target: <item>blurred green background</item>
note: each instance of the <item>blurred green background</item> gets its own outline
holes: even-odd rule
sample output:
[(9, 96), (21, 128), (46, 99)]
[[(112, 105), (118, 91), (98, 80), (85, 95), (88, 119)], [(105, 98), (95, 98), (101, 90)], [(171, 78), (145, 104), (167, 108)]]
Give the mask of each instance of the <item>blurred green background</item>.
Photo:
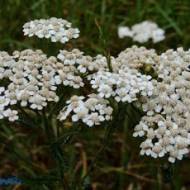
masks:
[[(160, 27), (165, 29), (166, 33), (166, 40), (157, 44), (147, 43), (143, 45), (149, 48), (155, 48), (159, 53), (171, 48), (176, 48), (181, 46), (188, 50), (190, 46), (190, 0), (83, 0), (0, 0), (0, 50), (5, 50), (9, 52), (16, 50), (22, 50), (27, 48), (36, 49), (41, 49), (49, 55), (55, 55), (61, 49), (67, 49), (78, 48), (90, 55), (103, 54), (110, 53), (115, 56), (121, 51), (135, 43), (128, 39), (119, 39), (117, 35), (117, 29), (119, 25), (126, 25), (130, 26), (144, 20), (151, 20), (156, 22)], [(164, 161), (155, 160), (139, 156), (139, 146), (140, 140), (132, 138), (132, 133), (129, 127), (121, 125), (118, 121), (118, 127), (109, 140), (103, 152), (97, 158), (95, 167), (93, 167), (82, 189), (103, 190), (124, 190), (159, 189), (186, 190), (190, 189), (190, 165), (189, 156), (182, 161), (171, 165)], [(49, 178), (38, 179), (39, 176), (47, 176), (50, 167), (53, 171), (53, 164), (49, 157), (49, 153), (46, 148), (43, 131), (37, 126), (31, 128), (20, 126), (8, 126), (8, 124), (2, 122), (0, 125), (0, 177), (3, 176), (15, 175), (21, 177), (31, 176), (36, 179), (31, 185), (19, 186), (0, 187), (0, 189), (31, 189), (48, 190), (47, 186), (43, 184), (43, 180)], [(66, 148), (67, 156), (67, 177), (75, 175), (76, 180), (85, 174), (87, 165), (91, 163), (102, 145), (105, 129), (100, 127), (94, 128), (84, 128), (79, 136), (75, 137)], [(79, 28), (81, 32), (81, 37), (65, 45), (59, 44), (53, 44), (48, 41), (24, 37), (22, 31), (22, 25), (26, 22), (34, 19), (51, 17), (58, 17), (66, 19), (73, 23), (74, 26)], [(132, 128), (139, 120), (132, 119), (128, 125)], [(131, 117), (133, 118), (133, 113), (130, 113)]]
[(97, 54), (98, 53), (103, 53), (105, 50), (110, 52), (115, 55), (125, 48), (134, 43), (128, 39), (118, 39), (117, 34), (117, 29), (118, 25), (126, 25), (130, 26), (144, 20), (152, 20), (159, 24), (159, 26), (166, 30), (166, 40), (163, 42), (153, 46), (151, 43), (144, 44), (148, 47), (153, 47), (162, 52), (166, 49), (181, 46), (188, 48), (190, 44), (190, 27), (189, 23), (190, 13), (190, 0), (109, 0), (32, 0), (28, 1), (22, 0), (0, 0), (0, 48), (5, 50), (12, 51), (16, 49), (33, 48), (42, 48), (49, 53), (53, 51), (54, 53), (56, 48), (63, 48), (66, 46), (56, 45), (51, 45), (50, 47), (47, 41), (44, 45), (44, 41), (25, 38), (22, 33), (22, 25), (26, 22), (31, 20), (40, 18), (59, 17), (67, 19), (81, 30), (81, 37), (77, 40), (72, 42), (72, 45), (79, 48), (87, 53)]

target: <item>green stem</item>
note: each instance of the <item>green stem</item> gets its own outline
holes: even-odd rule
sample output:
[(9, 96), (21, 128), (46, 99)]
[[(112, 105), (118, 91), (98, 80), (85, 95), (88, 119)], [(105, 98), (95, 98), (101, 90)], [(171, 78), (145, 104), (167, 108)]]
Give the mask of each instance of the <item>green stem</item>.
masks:
[(61, 144), (55, 143), (57, 139), (55, 138), (60, 138), (55, 136), (54, 133), (51, 120), (52, 120), (52, 118), (49, 114), (49, 116), (46, 115), (45, 110), (43, 110), (43, 126), (45, 131), (50, 145), (51, 151), (52, 152), (54, 156), (53, 157), (55, 160), (57, 165), (58, 171), (59, 169), (60, 180), (62, 184), (63, 189), (65, 190), (69, 190), (69, 188), (67, 184), (65, 179), (64, 178), (64, 169), (63, 156), (62, 149), (60, 145)]

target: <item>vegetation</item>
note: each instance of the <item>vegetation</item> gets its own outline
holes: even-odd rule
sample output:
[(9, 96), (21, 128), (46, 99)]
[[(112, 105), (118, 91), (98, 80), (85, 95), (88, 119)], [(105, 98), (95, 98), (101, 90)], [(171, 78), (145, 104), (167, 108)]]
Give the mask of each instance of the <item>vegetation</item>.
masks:
[[(82, 126), (72, 126), (69, 122), (61, 126), (57, 129), (53, 127), (48, 140), (44, 128), (56, 122), (54, 119), (48, 120), (43, 113), (37, 113), (38, 117), (33, 118), (33, 113), (23, 112), (23, 114), (29, 115), (29, 120), (23, 121), (22, 125), (8, 123), (4, 121), (0, 121), (0, 177), (7, 176), (16, 176), (24, 181), (22, 185), (9, 186), (1, 188), (6, 190), (14, 189), (20, 190), (24, 189), (39, 190), (58, 189), (85, 190), (103, 190), (108, 189), (112, 190), (159, 189), (190, 189), (189, 177), (190, 165), (189, 167), (189, 156), (182, 161), (171, 164), (164, 160), (162, 161), (150, 158), (146, 158), (139, 155), (139, 146), (140, 142), (132, 137), (132, 131), (134, 127), (138, 122), (142, 113), (130, 106), (126, 108), (120, 108), (123, 113), (110, 129), (99, 126), (90, 128)], [(144, 20), (153, 20), (166, 30), (166, 40), (157, 44), (147, 43), (143, 45), (149, 48), (154, 48), (159, 52), (164, 52), (166, 49), (179, 47), (190, 48), (190, 27), (189, 23), (190, 11), (190, 0), (145, 0), (62, 0), (32, 0), (28, 1), (20, 0), (0, 0), (0, 49), (10, 52), (17, 50), (22, 50), (27, 48), (34, 49), (41, 49), (49, 55), (56, 55), (60, 49), (69, 49), (78, 48), (86, 53), (93, 56), (99, 53), (106, 55), (115, 55), (135, 43), (129, 39), (119, 39), (117, 35), (117, 29), (119, 25), (131, 25)], [(24, 23), (30, 20), (51, 17), (60, 17), (72, 22), (74, 26), (79, 28), (81, 32), (81, 37), (64, 45), (58, 43), (53, 44), (48, 41), (24, 37), (21, 29)], [(51, 138), (51, 133), (62, 134), (61, 138), (54, 142)], [(70, 89), (65, 89), (64, 99), (66, 100)], [(59, 183), (60, 179), (64, 179), (62, 184)]]

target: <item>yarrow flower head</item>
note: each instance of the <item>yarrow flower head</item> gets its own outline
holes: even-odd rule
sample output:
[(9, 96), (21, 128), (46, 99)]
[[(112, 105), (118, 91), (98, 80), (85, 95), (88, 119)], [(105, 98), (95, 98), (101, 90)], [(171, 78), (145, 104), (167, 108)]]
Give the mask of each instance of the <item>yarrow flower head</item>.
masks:
[(83, 54), (85, 53), (83, 52), (78, 49), (73, 49), (72, 51), (62, 50), (60, 50), (60, 52), (57, 56), (57, 57), (64, 65), (73, 66), (77, 69), (79, 73), (88, 73), (97, 71), (102, 70), (108, 70), (107, 59), (107, 58), (101, 55), (97, 55), (96, 57), (92, 57), (88, 55), (88, 56)]
[(142, 107), (146, 114), (135, 128), (134, 136), (144, 136), (145, 140), (141, 144), (141, 154), (151, 156), (155, 158), (159, 157), (168, 156), (168, 160), (171, 162), (175, 162), (176, 159), (180, 160), (189, 152), (190, 138), (190, 127), (189, 123), (190, 109), (190, 74), (189, 70), (190, 60), (190, 50), (185, 51), (180, 47), (177, 51), (169, 50), (164, 53), (160, 55), (160, 64), (158, 65), (157, 70), (159, 81), (153, 81), (154, 88), (153, 92), (153, 96), (143, 98), (143, 103)]
[(83, 96), (75, 96), (71, 97), (71, 99), (66, 102), (67, 104), (60, 113), (58, 117), (58, 119), (62, 121), (66, 119), (71, 113), (72, 117), (71, 117), (73, 122), (76, 122), (80, 120), (87, 125), (91, 127), (94, 125), (100, 125), (101, 123), (102, 122), (110, 120), (112, 116), (112, 111), (113, 111), (112, 107), (109, 106), (109, 102), (106, 100), (102, 98), (101, 98), (95, 94), (91, 94), (86, 98)]
[[(18, 51), (13, 52), (12, 56), (5, 52), (0, 52), (0, 71), (1, 71), (0, 75), (1, 79), (7, 79), (9, 84), (5, 87), (1, 87), (1, 98), (0, 105), (1, 109), (0, 118), (8, 117), (13, 114), (17, 114), (17, 112), (11, 112), (11, 105), (16, 105), (18, 102), (22, 108), (28, 106), (32, 109), (42, 110), (44, 106), (45, 108), (48, 102), (56, 102), (60, 99), (56, 93), (57, 86), (61, 84), (75, 88), (79, 88), (79, 87), (84, 85), (81, 77), (77, 75), (78, 72), (76, 68), (72, 66), (71, 67), (57, 61), (56, 57), (48, 57), (40, 50), (33, 51), (28, 49), (20, 52)], [(19, 118), (17, 117), (10, 116), (12, 118), (8, 120), (15, 120)]]
[(143, 75), (139, 73), (129, 69), (126, 71), (119, 70), (118, 73), (113, 73), (105, 71), (100, 71), (88, 77), (92, 86), (92, 88), (97, 89), (99, 96), (103, 98), (107, 98), (114, 97), (117, 102), (126, 102), (130, 103), (137, 100), (137, 96), (140, 95), (144, 96), (148, 96), (152, 95), (153, 86), (150, 80), (152, 78), (149, 76)]
[(159, 57), (154, 49), (146, 49), (145, 47), (141, 47), (133, 46), (131, 47), (126, 49), (119, 54), (115, 61), (115, 65), (113, 62), (113, 69), (116, 70), (120, 69), (124, 71), (127, 71), (129, 66), (129, 68), (138, 70), (144, 67), (145, 66), (155, 67), (159, 64), (160, 60), (159, 62), (160, 57)]
[[(10, 105), (14, 105), (20, 102), (20, 105), (24, 107), (29, 105), (33, 109), (37, 109), (41, 110), (45, 106), (47, 105), (47, 101), (58, 101), (58, 97), (55, 92), (56, 88), (56, 83), (55, 78), (56, 74), (54, 70), (52, 64), (57, 61), (53, 57), (49, 58), (39, 50), (35, 51), (29, 50), (25, 50), (21, 52), (15, 51), (10, 59), (4, 59), (4, 64), (0, 68), (4, 68), (6, 73), (11, 73), (3, 75), (9, 80), (8, 86), (4, 90), (3, 94), (5, 102), (7, 102), (5, 106), (5, 103), (1, 102), (1, 106), (6, 107)], [(3, 116), (7, 116), (11, 114), (10, 109), (6, 108), (9, 110)], [(7, 64), (11, 62), (13, 64)]]
[(138, 23), (136, 24), (131, 27), (131, 30), (129, 27), (125, 27), (125, 26), (118, 27), (118, 34), (119, 38), (129, 37), (133, 39), (135, 41), (140, 42), (138, 43), (143, 43), (148, 42), (151, 38), (153, 42), (153, 43), (157, 43), (164, 40), (165, 38), (165, 32), (163, 29), (159, 28), (157, 24), (151, 21), (144, 21), (140, 23)]
[(58, 42), (65, 43), (69, 41), (70, 39), (79, 37), (79, 29), (75, 28), (72, 28), (72, 27), (71, 23), (66, 20), (59, 18), (53, 18), (55, 17), (48, 19), (43, 19), (35, 20), (28, 22), (23, 26), (23, 29), (24, 35), (30, 36), (28, 37), (36, 36), (39, 38), (51, 38), (49, 39), (53, 42)]

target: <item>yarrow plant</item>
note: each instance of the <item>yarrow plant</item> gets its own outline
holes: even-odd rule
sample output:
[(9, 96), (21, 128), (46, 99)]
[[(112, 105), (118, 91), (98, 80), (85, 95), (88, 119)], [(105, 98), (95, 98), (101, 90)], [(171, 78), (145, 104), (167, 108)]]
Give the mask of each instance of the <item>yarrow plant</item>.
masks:
[[(77, 124), (92, 127), (97, 125), (102, 126), (111, 127), (115, 126), (122, 113), (122, 106), (135, 105), (138, 110), (144, 113), (138, 124), (133, 129), (133, 137), (144, 137), (140, 146), (140, 154), (150, 156), (154, 158), (163, 157), (168, 159), (168, 161), (173, 163), (177, 160), (181, 160), (189, 152), (190, 138), (190, 127), (189, 122), (190, 108), (190, 50), (186, 51), (180, 48), (176, 51), (170, 50), (158, 55), (154, 49), (147, 49), (144, 47), (133, 46), (121, 52), (116, 57), (112, 56), (107, 57), (99, 54), (94, 57), (88, 55), (76, 48), (70, 51), (62, 48), (56, 56), (48, 56), (40, 50), (34, 50), (28, 49), (20, 51), (14, 51), (11, 55), (1, 50), (0, 54), (0, 119), (6, 119), (12, 122), (18, 122), (22, 120), (23, 113), (27, 114), (33, 112), (42, 117), (45, 116), (44, 128), (49, 128), (51, 116), (59, 122), (64, 124), (69, 122), (73, 125)], [(70, 22), (62, 19), (52, 18), (30, 21), (23, 26), (24, 34), (30, 37), (35, 36), (49, 39), (53, 42), (58, 42), (65, 43), (71, 39), (79, 37), (79, 29), (73, 28)], [(164, 39), (164, 32), (153, 23), (146, 22), (142, 24), (133, 26), (131, 31), (127, 29), (128, 36), (133, 36), (136, 41), (144, 42), (151, 37), (155, 43)], [(142, 27), (151, 29), (146, 35)], [(63, 95), (68, 87), (70, 90), (63, 99)], [(51, 133), (47, 132), (50, 139), (54, 136)], [(152, 72), (146, 72), (148, 67)]]

